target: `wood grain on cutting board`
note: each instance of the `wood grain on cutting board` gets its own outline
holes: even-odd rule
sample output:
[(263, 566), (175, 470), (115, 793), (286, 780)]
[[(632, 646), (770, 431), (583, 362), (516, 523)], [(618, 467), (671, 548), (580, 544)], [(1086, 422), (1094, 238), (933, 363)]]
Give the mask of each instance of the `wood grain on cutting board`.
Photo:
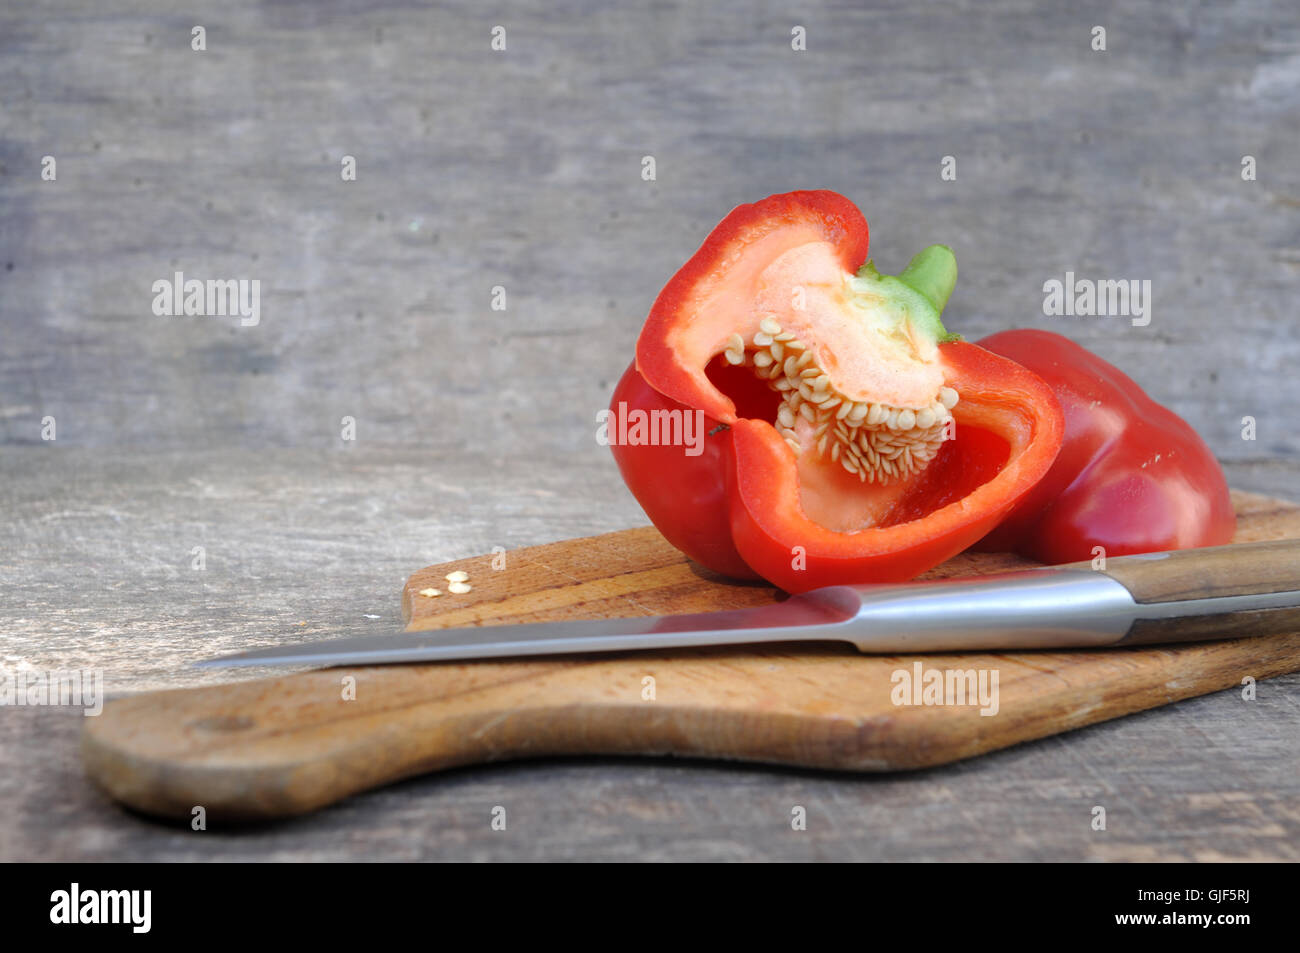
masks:
[[(214, 818), (274, 817), (301, 813), (398, 778), (469, 763), (554, 754), (669, 754), (736, 759), (857, 771), (887, 771), (936, 765), (1177, 700), (1300, 669), (1300, 634), (1143, 649), (867, 657), (847, 646), (794, 644), (546, 659), (324, 669), (257, 681), (140, 695), (111, 702), (85, 729), (83, 752), (88, 772), (111, 796), (148, 813), (188, 818), (198, 805)], [(755, 606), (781, 597), (767, 585), (729, 583), (686, 561), (650, 527), (497, 554), (458, 561), (417, 571), (403, 588), (403, 610), (411, 629), (623, 615), (648, 615)], [(997, 672), (997, 713), (982, 715), (979, 701), (963, 706), (894, 705), (892, 675), (919, 662), (926, 669)], [(1240, 542), (1300, 536), (1300, 506), (1236, 492)], [(970, 553), (955, 558), (927, 576), (976, 574), (1030, 565), (1010, 555)], [(458, 596), (447, 594), (446, 573), (468, 571), (474, 591)], [(435, 599), (418, 594), (426, 587), (443, 590)]]

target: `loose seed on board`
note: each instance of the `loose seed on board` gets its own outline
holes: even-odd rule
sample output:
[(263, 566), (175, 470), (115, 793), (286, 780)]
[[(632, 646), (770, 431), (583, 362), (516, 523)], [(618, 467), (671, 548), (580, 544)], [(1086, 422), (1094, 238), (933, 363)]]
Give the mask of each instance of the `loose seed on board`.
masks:
[(471, 585), (462, 581), (458, 581), (449, 583), (448, 590), (454, 594), (464, 594), (469, 592), (473, 589)]
[(445, 578), (448, 582), (454, 583), (467, 581), (469, 577), (467, 572), (461, 570), (457, 570), (446, 575)]
[(419, 591), (419, 595), (428, 598), (439, 597), (441, 594), (440, 590), (433, 588), (427, 588)]

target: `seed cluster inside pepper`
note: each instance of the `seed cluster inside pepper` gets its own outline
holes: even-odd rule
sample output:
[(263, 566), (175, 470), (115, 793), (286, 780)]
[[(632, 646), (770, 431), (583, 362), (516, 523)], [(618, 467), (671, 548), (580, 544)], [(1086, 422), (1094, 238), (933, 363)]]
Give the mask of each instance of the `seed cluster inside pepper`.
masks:
[(959, 400), (956, 390), (943, 385), (927, 406), (897, 407), (883, 402), (855, 401), (838, 389), (816, 361), (812, 346), (771, 318), (764, 318), (748, 343), (737, 332), (730, 337), (723, 355), (728, 364), (748, 366), (782, 397), (773, 425), (798, 457), (804, 450), (797, 427), (800, 416), (811, 426), (816, 453), (837, 462), (864, 482), (886, 483), (923, 470), (936, 455), (945, 440), (952, 438), (952, 409)]

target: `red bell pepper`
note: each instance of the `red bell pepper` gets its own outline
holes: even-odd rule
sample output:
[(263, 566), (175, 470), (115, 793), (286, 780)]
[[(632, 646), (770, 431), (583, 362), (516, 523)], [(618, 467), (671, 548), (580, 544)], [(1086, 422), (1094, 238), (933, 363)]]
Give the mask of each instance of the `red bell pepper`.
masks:
[(1050, 468), (1062, 440), (1063, 416), (1049, 388), (1029, 370), (946, 333), (939, 316), (957, 278), (953, 255), (941, 245), (926, 249), (897, 277), (880, 275), (867, 260), (868, 225), (852, 202), (831, 191), (779, 194), (732, 211), (661, 291), (641, 332), (635, 360), (615, 389), (610, 417), (698, 414), (704, 435), (697, 454), (645, 438), (611, 440), (623, 479), (667, 539), (700, 564), (732, 577), (762, 577), (792, 593), (835, 583), (904, 581), (960, 552), (990, 531)]
[(1049, 564), (1089, 560), (1099, 554), (1112, 556), (1227, 544), (1234, 537), (1235, 517), (1224, 473), (1209, 448), (1185, 421), (1150, 399), (1133, 380), (1112, 365), (1063, 336), (1046, 331), (1027, 329), (1001, 332), (980, 340), (979, 345), (1033, 370), (1052, 388), (1065, 413), (1065, 437), (1061, 452), (1045, 477), (977, 548), (987, 550), (1016, 551)]

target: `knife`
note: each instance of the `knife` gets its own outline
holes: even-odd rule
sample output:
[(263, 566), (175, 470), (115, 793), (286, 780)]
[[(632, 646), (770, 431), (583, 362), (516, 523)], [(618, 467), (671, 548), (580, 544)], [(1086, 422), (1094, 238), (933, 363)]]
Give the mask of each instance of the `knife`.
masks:
[(423, 662), (777, 642), (836, 641), (851, 643), (864, 653), (891, 654), (923, 652), (1117, 647), (1300, 632), (1300, 540), (1284, 540), (1111, 558), (1096, 570), (1089, 562), (987, 575), (888, 585), (837, 585), (813, 590), (764, 607), (670, 616), (564, 621), (406, 632), (389, 636), (366, 636), (254, 650), (197, 662), (199, 668), (291, 664), (331, 666)]

